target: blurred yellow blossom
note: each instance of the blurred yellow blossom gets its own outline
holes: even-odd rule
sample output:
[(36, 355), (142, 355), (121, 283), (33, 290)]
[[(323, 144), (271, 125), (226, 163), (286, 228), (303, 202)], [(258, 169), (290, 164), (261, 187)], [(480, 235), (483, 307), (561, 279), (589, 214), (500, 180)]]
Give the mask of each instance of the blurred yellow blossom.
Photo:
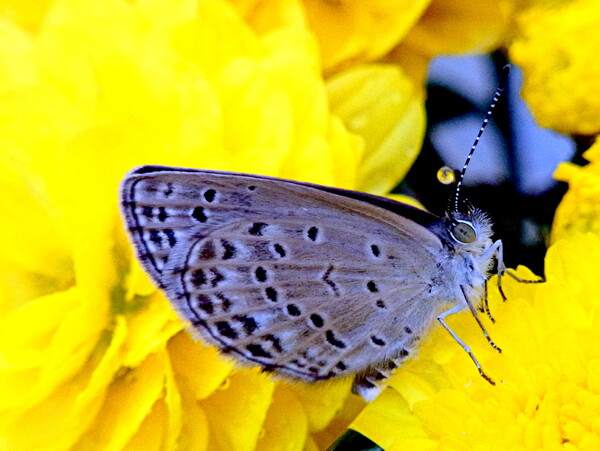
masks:
[(436, 55), (468, 53), (472, 54), (488, 52), (502, 46), (511, 36), (515, 14), (522, 8), (522, 2), (517, 0), (499, 1), (484, 3), (460, 0), (433, 0), (420, 19), (402, 41), (398, 42), (388, 53), (384, 60), (396, 62), (402, 66), (413, 79), (424, 81), (430, 59)]
[(359, 0), (275, 0), (271, 1), (247, 0), (230, 0), (251, 26), (260, 33), (270, 30), (275, 26), (298, 27), (307, 27), (314, 33), (320, 49), (322, 67), (327, 74), (335, 73), (348, 67), (384, 59), (400, 65), (407, 74), (419, 84), (424, 82), (428, 63), (431, 58), (440, 54), (463, 53), (480, 53), (492, 50), (502, 45), (511, 34), (515, 14), (527, 3), (520, 0), (504, 0), (483, 5), (465, 0), (421, 0), (417, 1), (397, 0), (380, 0), (367, 2)]
[(600, 62), (596, 54), (600, 46), (600, 35), (597, 31), (600, 26), (600, 4), (593, 0), (576, 0), (568, 2), (537, 2), (520, 16), (518, 37), (510, 47), (510, 59), (522, 68), (524, 75), (522, 95), (540, 125), (567, 134), (594, 135), (600, 131), (600, 96), (594, 94), (597, 90), (597, 81), (600, 77)]
[(569, 188), (557, 210), (554, 218), (551, 237), (553, 242), (561, 238), (566, 238), (570, 235), (577, 232), (591, 232), (600, 237), (600, 143), (597, 139), (595, 144), (582, 155), (591, 163), (581, 167), (572, 163), (561, 163), (555, 173), (555, 178), (561, 181), (568, 182)]

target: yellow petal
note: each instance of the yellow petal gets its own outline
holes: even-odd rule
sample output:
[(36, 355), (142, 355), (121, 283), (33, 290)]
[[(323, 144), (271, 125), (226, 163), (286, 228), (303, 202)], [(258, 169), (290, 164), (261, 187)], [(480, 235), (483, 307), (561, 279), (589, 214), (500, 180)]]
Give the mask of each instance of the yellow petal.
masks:
[(178, 319), (170, 305), (162, 295), (158, 293), (144, 300), (138, 305), (132, 304), (135, 310), (137, 306), (137, 312), (130, 316), (128, 327), (129, 327), (128, 339), (126, 344), (128, 351), (124, 356), (123, 365), (134, 367), (139, 365), (149, 354), (164, 350), (168, 340), (182, 329), (183, 325)]
[(47, 363), (47, 346), (56, 332), (66, 312), (76, 307), (79, 297), (76, 289), (65, 292), (57, 293), (37, 299), (3, 317), (0, 321), (0, 335), (2, 346), (1, 364), (3, 381), (0, 385), (2, 392), (1, 401), (3, 410), (16, 403), (20, 404), (26, 387), (34, 382), (39, 376), (40, 367)]
[(429, 440), (426, 432), (420, 424), (417, 418), (413, 416), (408, 406), (398, 393), (390, 389), (386, 389), (379, 396), (376, 403), (370, 403), (349, 427), (372, 440), (379, 446), (386, 450), (397, 449), (435, 449), (435, 442)]
[(222, 385), (234, 366), (232, 362), (220, 357), (215, 347), (205, 345), (192, 339), (187, 332), (181, 332), (171, 339), (168, 345), (173, 367), (177, 378), (186, 386), (186, 390), (192, 393), (194, 399), (205, 399)]
[(371, 65), (352, 69), (342, 72), (329, 80), (327, 85), (328, 93), (333, 112), (341, 117), (348, 129), (364, 139), (365, 145), (357, 183), (359, 190), (380, 194), (385, 194), (401, 180), (411, 166), (421, 147), (425, 129), (425, 116), (422, 93), (400, 70), (391, 66)]
[(327, 70), (343, 66), (351, 62), (354, 63), (372, 60), (384, 55), (392, 49), (395, 44), (399, 42), (419, 19), (428, 5), (428, 0), (413, 1), (395, 0), (387, 0), (366, 2), (358, 1), (352, 1), (332, 2), (324, 0), (304, 0), (308, 23), (318, 39), (323, 57), (323, 67)]
[(273, 394), (273, 400), (266, 417), (261, 435), (257, 445), (256, 450), (292, 449), (304, 449), (304, 445), (308, 434), (308, 422), (302, 406), (294, 394), (283, 385), (277, 385)]
[(200, 403), (204, 409), (212, 432), (210, 439), (209, 449), (215, 449), (228, 450), (233, 449), (242, 451), (254, 449), (260, 435), (267, 412), (272, 400), (274, 386), (267, 376), (254, 370), (241, 370), (231, 375), (227, 384), (222, 388)]
[(600, 236), (600, 190), (600, 142), (596, 141), (583, 155), (591, 162), (587, 165), (580, 167), (572, 163), (561, 163), (555, 173), (555, 178), (569, 183), (569, 189), (563, 198), (557, 209), (553, 223), (551, 238), (553, 242), (577, 232), (591, 232)]
[(100, 410), (101, 414), (96, 417), (95, 421), (79, 441), (75, 449), (116, 449), (124, 447), (132, 438), (146, 417), (150, 414), (157, 400), (161, 398), (164, 388), (165, 374), (167, 361), (165, 353), (158, 353), (149, 356), (140, 366), (124, 373), (110, 386), (103, 404)]
[(31, 31), (36, 31), (40, 26), (48, 9), (52, 4), (53, 0), (43, 0), (32, 2), (25, 2), (17, 0), (7, 0), (2, 2), (2, 6), (0, 8), (0, 15), (9, 18), (17, 23), (25, 29)]
[[(19, 404), (15, 403), (11, 408), (0, 413), (0, 432), (11, 449), (38, 449), (47, 448), (49, 442), (58, 449), (66, 449), (71, 447), (94, 419), (102, 404), (106, 387), (112, 381), (118, 365), (120, 351), (126, 332), (123, 320), (117, 324), (111, 337), (105, 337), (110, 343), (103, 342), (94, 350), (102, 356), (91, 353), (85, 367), (78, 373), (72, 376), (69, 372), (59, 373), (54, 379), (39, 383), (35, 380), (30, 380), (32, 388), (20, 390), (22, 397)], [(60, 361), (51, 361), (49, 366), (53, 365), (60, 370)], [(47, 382), (54, 382), (50, 386)], [(36, 399), (37, 394), (41, 399)]]
[(515, 1), (492, 2), (487, 4), (483, 7), (479, 4), (465, 0), (433, 0), (419, 21), (406, 37), (402, 45), (420, 53), (431, 56), (443, 54), (468, 52), (477, 53), (489, 51), (497, 47), (507, 33), (512, 22), (512, 15), (519, 2)]
[(302, 404), (308, 419), (309, 429), (312, 431), (318, 431), (323, 429), (331, 420), (344, 403), (345, 399), (349, 396), (351, 379), (341, 380), (317, 384), (293, 383), (288, 384), (288, 389), (295, 394)]

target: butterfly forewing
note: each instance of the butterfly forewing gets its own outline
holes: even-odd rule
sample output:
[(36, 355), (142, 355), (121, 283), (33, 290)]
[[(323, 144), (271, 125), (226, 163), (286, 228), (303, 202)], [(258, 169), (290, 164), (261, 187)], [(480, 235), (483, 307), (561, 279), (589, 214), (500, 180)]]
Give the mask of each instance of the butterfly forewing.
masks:
[(436, 258), (441, 248), (440, 240), (423, 226), (358, 198), (328, 191), (315, 186), (251, 175), (161, 168), (142, 168), (131, 173), (122, 184), (122, 195), (124, 215), (141, 261), (157, 283), (164, 288), (174, 306), (202, 337), (243, 362), (260, 364), (265, 369), (304, 380), (317, 380), (357, 373), (407, 355), (424, 327), (429, 325), (438, 307), (435, 302), (422, 301), (432, 284), (431, 274), (436, 274)]

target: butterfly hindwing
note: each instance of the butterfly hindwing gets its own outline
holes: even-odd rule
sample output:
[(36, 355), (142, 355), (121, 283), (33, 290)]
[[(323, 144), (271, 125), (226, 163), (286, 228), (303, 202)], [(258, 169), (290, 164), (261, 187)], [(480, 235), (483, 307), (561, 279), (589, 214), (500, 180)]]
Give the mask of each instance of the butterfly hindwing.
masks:
[(289, 376), (306, 380), (317, 380), (368, 371), (374, 365), (407, 355), (424, 327), (431, 322), (436, 305), (417, 300), (426, 293), (436, 268), (435, 254), (441, 245), (438, 238), (419, 224), (366, 202), (321, 190), (317, 187), (263, 177), (207, 171), (143, 168), (129, 175), (122, 187), (124, 214), (139, 255), (146, 268), (184, 318), (192, 324), (201, 337), (241, 360)]

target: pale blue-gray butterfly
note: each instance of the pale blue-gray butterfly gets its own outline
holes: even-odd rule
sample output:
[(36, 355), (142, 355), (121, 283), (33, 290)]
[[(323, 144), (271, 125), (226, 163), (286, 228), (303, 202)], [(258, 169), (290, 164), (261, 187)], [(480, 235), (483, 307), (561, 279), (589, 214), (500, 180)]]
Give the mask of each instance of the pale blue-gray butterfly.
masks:
[(506, 272), (502, 259), (502, 244), (491, 240), (491, 223), (484, 213), (461, 199), (460, 191), (467, 164), (506, 81), (506, 72), (458, 180), (450, 206), (444, 218), (385, 198), (357, 192), (256, 175), (154, 166), (139, 167), (128, 174), (121, 186), (122, 211), (140, 261), (183, 318), (199, 336), (242, 363), (259, 365), (266, 371), (297, 380), (316, 381), (354, 375), (353, 390), (369, 400), (378, 395), (383, 381), (412, 353), (419, 338), (426, 334), (435, 317), (467, 352), (483, 377), (493, 384), (465, 343), (444, 323), (447, 316), (468, 307), (491, 345), (496, 348), (478, 317), (475, 305), (484, 298), (489, 271), (496, 261), (499, 276)]

